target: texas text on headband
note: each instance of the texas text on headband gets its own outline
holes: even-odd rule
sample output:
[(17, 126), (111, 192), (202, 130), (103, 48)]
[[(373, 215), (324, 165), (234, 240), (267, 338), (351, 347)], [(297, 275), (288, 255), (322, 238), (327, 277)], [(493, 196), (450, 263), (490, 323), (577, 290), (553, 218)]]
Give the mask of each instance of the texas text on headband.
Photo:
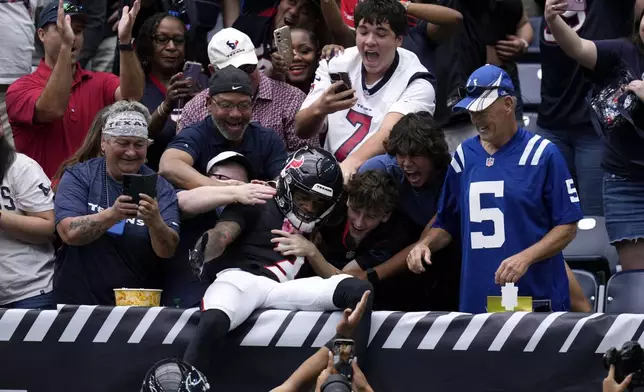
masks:
[(126, 136), (133, 137), (148, 138), (148, 124), (146, 118), (142, 113), (135, 111), (126, 111), (109, 115), (101, 134), (106, 135), (119, 137)]

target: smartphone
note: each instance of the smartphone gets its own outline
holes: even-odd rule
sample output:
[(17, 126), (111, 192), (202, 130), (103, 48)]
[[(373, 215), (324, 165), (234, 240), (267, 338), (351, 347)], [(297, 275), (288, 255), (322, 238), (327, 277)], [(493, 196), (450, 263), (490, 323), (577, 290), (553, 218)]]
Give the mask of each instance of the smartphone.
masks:
[(183, 76), (184, 80), (191, 79), (193, 82), (193, 88), (195, 92), (200, 91), (206, 87), (200, 86), (200, 82), (202, 78), (203, 72), (203, 67), (201, 63), (189, 61), (186, 61), (184, 65), (183, 72)]
[(274, 41), (278, 52), (286, 62), (288, 66), (292, 63), (294, 56), (293, 48), (292, 44), (290, 28), (289, 26), (284, 26), (273, 31)]
[[(352, 87), (351, 81), (347, 72), (339, 72), (335, 73), (330, 73), (330, 76), (332, 83), (335, 83), (342, 80), (343, 84), (336, 89), (336, 93), (340, 93), (351, 89)], [(352, 96), (345, 98), (347, 99), (351, 99), (354, 97)]]
[(586, 9), (586, 1), (584, 0), (568, 0), (568, 6), (567, 10), (570, 11), (585, 11)]
[(351, 382), (353, 375), (352, 363), (354, 358), (354, 350), (355, 342), (351, 339), (335, 339), (333, 343), (333, 354), (334, 366), (337, 371), (344, 376)]
[(132, 174), (123, 174), (123, 195), (132, 197), (131, 203), (138, 204), (141, 199), (139, 194), (145, 194), (155, 199), (157, 195), (157, 183), (158, 173), (148, 175)]

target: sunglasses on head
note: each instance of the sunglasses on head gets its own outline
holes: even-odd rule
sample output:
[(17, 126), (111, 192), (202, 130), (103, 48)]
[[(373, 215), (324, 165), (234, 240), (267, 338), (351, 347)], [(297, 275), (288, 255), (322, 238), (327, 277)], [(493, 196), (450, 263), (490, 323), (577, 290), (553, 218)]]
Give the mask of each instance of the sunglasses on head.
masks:
[(250, 75), (251, 74), (257, 69), (257, 65), (251, 64), (244, 64), (242, 65), (241, 65), (237, 68), (239, 69)]
[(76, 5), (69, 3), (63, 3), (63, 11), (66, 13), (83, 13), (85, 8), (81, 5)]

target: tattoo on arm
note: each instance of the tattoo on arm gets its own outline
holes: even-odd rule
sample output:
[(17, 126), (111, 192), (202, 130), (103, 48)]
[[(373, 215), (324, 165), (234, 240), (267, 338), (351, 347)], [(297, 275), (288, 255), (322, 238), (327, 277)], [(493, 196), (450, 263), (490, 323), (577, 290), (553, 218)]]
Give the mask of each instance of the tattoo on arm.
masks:
[(215, 227), (209, 231), (209, 243), (206, 249), (206, 260), (211, 260), (220, 256), (225, 250), (241, 233), (241, 228), (238, 223), (227, 221), (217, 223)]
[(92, 218), (96, 216), (96, 215), (81, 216), (73, 219), (69, 225), (69, 234), (74, 237), (79, 245), (84, 245), (93, 242), (105, 233), (110, 228), (102, 222), (98, 222)]

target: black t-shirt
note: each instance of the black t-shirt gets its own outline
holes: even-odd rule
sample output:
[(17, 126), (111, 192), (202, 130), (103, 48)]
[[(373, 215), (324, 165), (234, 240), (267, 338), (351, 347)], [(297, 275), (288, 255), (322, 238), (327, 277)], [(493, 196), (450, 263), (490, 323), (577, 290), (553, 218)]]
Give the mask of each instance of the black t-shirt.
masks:
[(486, 64), (486, 46), (482, 39), (483, 35), (482, 15), (489, 9), (488, 1), (476, 0), (441, 0), (440, 4), (459, 11), (463, 16), (463, 22), (461, 28), (455, 33), (436, 47), (434, 54), (434, 71), (438, 83), (436, 93), (436, 106), (435, 117), (442, 125), (470, 121), (468, 113), (453, 113), (452, 108), (460, 99), (458, 95), (458, 88), (464, 86), (470, 74), (480, 67)]
[[(418, 57), (422, 65), (426, 67), (430, 73), (434, 74), (434, 57), (435, 49), (438, 43), (427, 36), (427, 28), (428, 22), (422, 21), (416, 25), (409, 28), (409, 32), (403, 39), (401, 47), (415, 53)], [(432, 84), (436, 87), (436, 83)]]
[(292, 266), (296, 262), (295, 258), (287, 258), (274, 250), (275, 244), (271, 243), (271, 239), (275, 237), (270, 231), (276, 229), (282, 230), (285, 218), (273, 198), (263, 205), (247, 206), (239, 204), (228, 205), (221, 214), (219, 222), (235, 222), (241, 227), (241, 234), (225, 251), (220, 257), (209, 263), (216, 267), (206, 271), (213, 280), (216, 273), (228, 268), (238, 268), (251, 273), (280, 281), (276, 273), (272, 272), (271, 268), (281, 271), (288, 269), (296, 275), (298, 271), (294, 271)]
[[(633, 179), (644, 180), (644, 140), (636, 132), (630, 124), (613, 130), (609, 134), (605, 145), (602, 166), (610, 173)], [(616, 80), (618, 68), (622, 67), (629, 70), (636, 78), (644, 77), (644, 56), (634, 44), (625, 39), (596, 41), (597, 53), (597, 62), (593, 73), (589, 73), (590, 79), (596, 82), (597, 90), (610, 85)], [(644, 124), (642, 120), (644, 107), (641, 103), (638, 112), (634, 113), (633, 120), (640, 129), (644, 129)]]
[(317, 247), (328, 262), (341, 270), (350, 262), (355, 260), (363, 270), (374, 267), (388, 260), (405, 247), (412, 243), (417, 238), (411, 238), (403, 221), (395, 212), (386, 223), (382, 223), (368, 234), (357, 246), (351, 237), (349, 231), (349, 222), (346, 216), (346, 205), (343, 204), (344, 219), (334, 224), (324, 225), (319, 231), (321, 242)]
[[(590, 114), (585, 99), (591, 87), (590, 81), (586, 79), (580, 65), (561, 50), (550, 33), (546, 23), (544, 19), (539, 32), (541, 61), (542, 65), (541, 102), (538, 117), (538, 125), (545, 128), (564, 129), (574, 126), (590, 126)], [(631, 33), (634, 0), (586, 0), (587, 6), (587, 12), (579, 12), (563, 19), (576, 30), (580, 37), (593, 41), (626, 37)]]
[(482, 29), (483, 37), (483, 42), (487, 45), (493, 46), (500, 40), (506, 39), (507, 35), (515, 35), (518, 23), (520, 22), (523, 15), (523, 4), (522, 0), (494, 0), (491, 6), (491, 12), (483, 17), (483, 21), (486, 27)]

